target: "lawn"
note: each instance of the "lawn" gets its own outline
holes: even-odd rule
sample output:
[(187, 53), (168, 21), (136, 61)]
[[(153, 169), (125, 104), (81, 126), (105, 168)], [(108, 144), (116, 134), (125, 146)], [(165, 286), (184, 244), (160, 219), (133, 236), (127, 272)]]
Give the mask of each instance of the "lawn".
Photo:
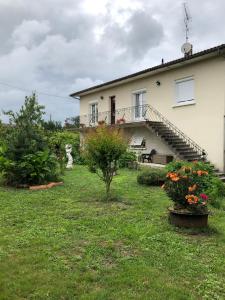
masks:
[(114, 180), (112, 187), (113, 193), (119, 197), (118, 201), (105, 203), (101, 200), (104, 194), (104, 186), (97, 176), (88, 172), (86, 168), (81, 166), (76, 166), (74, 170), (66, 173), (64, 186), (57, 187), (46, 191), (34, 191), (0, 188), (0, 299), (99, 299), (173, 299), (225, 299), (225, 210), (213, 210), (213, 214), (209, 220), (210, 228), (199, 234), (186, 230), (176, 229), (167, 223), (167, 207), (171, 204), (161, 188), (152, 188), (140, 186), (136, 182), (137, 171), (121, 170)]

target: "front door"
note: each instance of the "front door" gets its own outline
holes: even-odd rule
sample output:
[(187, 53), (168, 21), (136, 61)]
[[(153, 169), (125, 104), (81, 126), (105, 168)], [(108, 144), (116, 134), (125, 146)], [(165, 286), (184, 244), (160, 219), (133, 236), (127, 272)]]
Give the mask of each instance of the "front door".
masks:
[(111, 107), (111, 124), (115, 124), (116, 109), (115, 96), (111, 96), (113, 97), (110, 97)]

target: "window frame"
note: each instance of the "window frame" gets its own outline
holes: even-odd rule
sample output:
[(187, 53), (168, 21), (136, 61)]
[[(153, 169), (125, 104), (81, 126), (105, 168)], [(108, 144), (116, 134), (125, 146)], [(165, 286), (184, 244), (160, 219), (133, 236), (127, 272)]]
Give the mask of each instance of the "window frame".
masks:
[[(183, 106), (190, 104), (194, 104), (195, 102), (195, 81), (194, 76), (189, 76), (184, 78), (175, 80), (175, 101), (176, 105), (174, 106)], [(178, 86), (179, 84), (185, 82), (187, 82), (190, 81), (192, 82), (192, 96), (194, 96), (190, 99), (181, 100), (183, 99), (181, 97), (179, 100), (179, 95)]]
[[(145, 109), (144, 111), (144, 105), (146, 105), (147, 100), (146, 102), (147, 89), (145, 88), (133, 91), (132, 92), (132, 97), (133, 115), (133, 119), (136, 121), (143, 120), (144, 118)], [(137, 95), (141, 95), (142, 94), (142, 105), (136, 105), (136, 99)], [(139, 115), (139, 116), (136, 115), (137, 111)], [(145, 94), (145, 98), (143, 95), (143, 94)], [(140, 97), (139, 99), (139, 104), (140, 102)]]
[[(97, 100), (89, 102), (89, 123), (94, 125), (98, 123), (98, 104), (99, 104)], [(93, 106), (97, 107), (97, 110), (94, 115), (92, 112), (92, 108)]]

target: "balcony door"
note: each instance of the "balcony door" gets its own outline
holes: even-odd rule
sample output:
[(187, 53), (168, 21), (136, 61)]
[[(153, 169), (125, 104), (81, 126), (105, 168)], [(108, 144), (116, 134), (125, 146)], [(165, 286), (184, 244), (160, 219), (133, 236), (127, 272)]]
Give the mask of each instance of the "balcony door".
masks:
[(90, 106), (90, 125), (96, 125), (98, 121), (98, 104), (96, 101), (95, 103), (91, 103)]
[(146, 92), (145, 91), (142, 91), (134, 93), (134, 120), (139, 121), (144, 120), (146, 109), (145, 110), (146, 99), (145, 101), (146, 96)]
[(115, 124), (116, 112), (116, 101), (115, 96), (111, 96), (110, 98), (111, 114), (111, 124)]

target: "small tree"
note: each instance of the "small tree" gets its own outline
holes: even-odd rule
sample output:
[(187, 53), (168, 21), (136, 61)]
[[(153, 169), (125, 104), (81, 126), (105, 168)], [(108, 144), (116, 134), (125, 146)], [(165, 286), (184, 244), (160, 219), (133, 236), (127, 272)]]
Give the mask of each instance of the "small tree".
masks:
[(43, 127), (44, 120), (43, 122), (44, 107), (38, 104), (35, 93), (31, 96), (25, 98), (25, 102), (19, 112), (15, 113), (11, 111), (5, 113), (9, 118), (10, 123), (4, 136), (4, 146), (0, 154), (0, 169), (7, 184), (12, 185), (35, 184), (41, 184), (58, 178), (58, 164), (55, 156), (50, 151)]
[(110, 186), (115, 172), (117, 168), (117, 163), (120, 158), (126, 151), (128, 143), (126, 139), (121, 130), (113, 127), (108, 127), (103, 125), (96, 128), (97, 129), (92, 129), (87, 135), (84, 142), (85, 152), (85, 156), (88, 164), (91, 170), (95, 171), (104, 182), (106, 189), (106, 196), (109, 200)]

